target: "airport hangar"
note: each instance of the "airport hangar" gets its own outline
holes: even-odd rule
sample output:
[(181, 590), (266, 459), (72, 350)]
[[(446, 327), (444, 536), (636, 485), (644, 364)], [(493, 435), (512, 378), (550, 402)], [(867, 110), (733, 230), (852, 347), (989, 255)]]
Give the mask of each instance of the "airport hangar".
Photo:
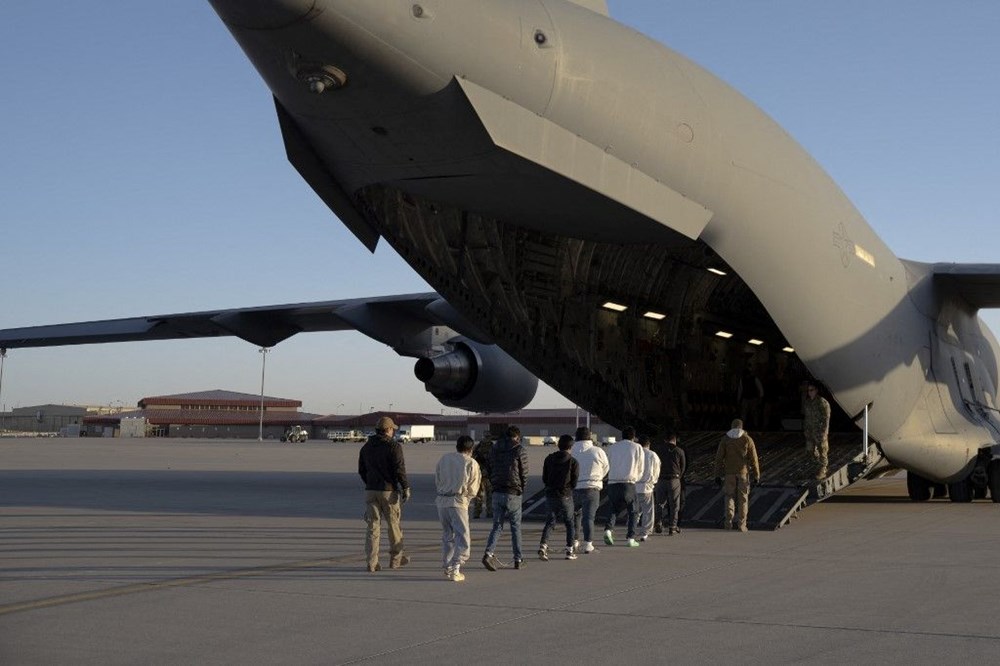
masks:
[[(6, 431), (26, 433), (57, 433), (66, 426), (79, 425), (81, 436), (151, 436), (155, 437), (257, 439), (261, 431), (261, 408), (263, 402), (263, 438), (277, 440), (290, 428), (297, 425), (305, 428), (313, 439), (327, 439), (327, 433), (352, 430), (372, 432), (379, 417), (389, 416), (399, 425), (434, 425), (436, 439), (451, 441), (464, 433), (478, 438), (487, 432), (498, 432), (509, 424), (517, 425), (525, 436), (539, 439), (573, 432), (578, 424), (588, 424), (587, 414), (573, 408), (551, 409), (527, 409), (505, 414), (429, 414), (395, 411), (374, 411), (358, 415), (319, 415), (301, 411), (302, 401), (294, 399), (257, 395), (225, 390), (210, 390), (197, 392), (145, 397), (137, 402), (137, 409), (98, 409), (74, 406), (48, 405), (21, 408), (6, 416)], [(588, 422), (599, 440), (615, 437), (619, 432), (592, 415)]]

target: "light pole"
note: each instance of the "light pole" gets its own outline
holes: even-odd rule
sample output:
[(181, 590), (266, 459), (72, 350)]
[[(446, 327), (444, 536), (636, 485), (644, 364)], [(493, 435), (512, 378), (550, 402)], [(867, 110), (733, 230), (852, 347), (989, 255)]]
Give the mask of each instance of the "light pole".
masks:
[(260, 347), (258, 351), (262, 356), (261, 386), (260, 397), (259, 428), (259, 432), (258, 441), (263, 441), (264, 400), (264, 387), (266, 363), (266, 356), (270, 349), (266, 347)]
[(6, 348), (0, 348), (0, 432), (4, 432), (5, 420), (5, 409), (2, 400), (3, 372), (4, 361), (7, 355), (7, 351)]

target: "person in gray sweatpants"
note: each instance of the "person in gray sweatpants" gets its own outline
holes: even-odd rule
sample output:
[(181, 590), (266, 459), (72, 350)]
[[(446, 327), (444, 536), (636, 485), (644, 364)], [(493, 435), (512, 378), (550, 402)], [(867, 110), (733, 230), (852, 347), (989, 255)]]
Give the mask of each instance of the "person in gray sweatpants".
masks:
[(466, 578), (459, 569), (470, 556), (469, 502), (477, 494), (480, 484), (480, 465), (472, 459), (473, 441), (471, 437), (463, 435), (456, 442), (456, 452), (445, 454), (438, 463), (435, 475), (437, 493), (436, 504), (442, 528), (442, 561), (446, 578), (459, 583)]

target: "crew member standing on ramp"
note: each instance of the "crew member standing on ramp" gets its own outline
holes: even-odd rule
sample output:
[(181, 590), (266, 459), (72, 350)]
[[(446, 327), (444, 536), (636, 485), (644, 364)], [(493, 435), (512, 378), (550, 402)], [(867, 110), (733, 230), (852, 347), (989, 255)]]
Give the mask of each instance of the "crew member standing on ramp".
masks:
[(816, 478), (821, 479), (825, 478), (827, 473), (829, 444), (828, 437), (831, 409), (828, 401), (819, 395), (819, 386), (813, 382), (805, 382), (802, 401), (803, 423), (803, 430), (806, 451), (815, 459), (817, 467)]
[(747, 532), (747, 520), (750, 483), (756, 483), (760, 478), (760, 468), (754, 441), (743, 428), (743, 422), (739, 419), (733, 419), (730, 430), (720, 439), (715, 461), (716, 485), (723, 485), (725, 497), (724, 508), (723, 529), (734, 529), (734, 508), (737, 522), (735, 526), (742, 532)]

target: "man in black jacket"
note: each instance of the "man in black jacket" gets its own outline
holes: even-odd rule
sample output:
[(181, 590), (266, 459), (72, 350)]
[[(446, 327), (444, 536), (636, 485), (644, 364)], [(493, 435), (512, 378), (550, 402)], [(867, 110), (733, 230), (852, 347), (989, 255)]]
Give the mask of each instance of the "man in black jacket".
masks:
[(520, 429), (515, 426), (509, 426), (505, 437), (497, 441), (492, 448), (490, 461), (491, 483), (493, 491), (492, 505), (493, 511), (493, 525), (486, 546), (483, 563), (488, 570), (495, 571), (501, 567), (499, 560), (494, 556), (494, 549), (505, 522), (509, 522), (511, 530), (511, 538), (515, 569), (522, 569), (523, 559), (521, 549), (521, 529), (522, 495), (525, 490), (529, 468), (527, 454), (522, 445)]
[(660, 534), (663, 530), (664, 512), (669, 535), (679, 534), (679, 515), (682, 502), (683, 479), (686, 469), (686, 455), (683, 449), (678, 446), (678, 438), (676, 432), (669, 432), (666, 438), (666, 444), (658, 448), (657, 452), (661, 460), (660, 474), (655, 489), (655, 531)]
[(541, 537), (538, 553), (540, 560), (545, 561), (549, 560), (547, 542), (549, 534), (556, 524), (557, 519), (561, 519), (566, 527), (566, 544), (565, 559), (570, 560), (578, 559), (575, 550), (575, 532), (573, 494), (579, 475), (579, 462), (569, 453), (575, 439), (569, 435), (564, 435), (559, 438), (558, 446), (559, 450), (547, 456), (544, 462), (542, 478), (545, 489), (548, 515)]
[(401, 507), (411, 497), (401, 445), (392, 437), (398, 426), (388, 417), (381, 417), (376, 424), (376, 434), (370, 436), (360, 451), (358, 470), (366, 489), (366, 521), (368, 526), (366, 538), (367, 567), (369, 572), (379, 571), (381, 567), (378, 561), (380, 542), (380, 527), (382, 516), (386, 518), (390, 548), (390, 568), (397, 569), (409, 563), (409, 557), (404, 554), (402, 535), (400, 527)]

